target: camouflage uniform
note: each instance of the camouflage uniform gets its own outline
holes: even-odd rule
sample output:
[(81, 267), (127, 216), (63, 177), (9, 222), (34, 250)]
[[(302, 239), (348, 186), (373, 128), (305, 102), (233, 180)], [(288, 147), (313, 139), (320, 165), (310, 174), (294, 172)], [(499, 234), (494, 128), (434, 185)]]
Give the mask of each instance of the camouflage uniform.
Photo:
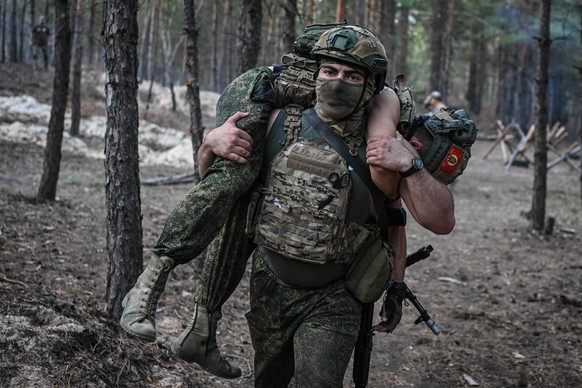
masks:
[(346, 290), (343, 280), (339, 280), (318, 289), (307, 289), (286, 284), (273, 273), (264, 261), (264, 249), (258, 248), (253, 256), (253, 269), (251, 287), (251, 311), (247, 313), (255, 354), (255, 388), (288, 387), (341, 387), (345, 371), (349, 363), (358, 334), (362, 305)]
[[(239, 211), (235, 202), (250, 189), (258, 175), (264, 151), (264, 137), (269, 115), (273, 108), (272, 74), (270, 68), (262, 67), (247, 71), (231, 83), (221, 96), (217, 105), (217, 125), (221, 125), (229, 117), (238, 111), (251, 112), (251, 117), (241, 119), (236, 123), (239, 128), (248, 132), (254, 140), (253, 151), (246, 164), (242, 165), (218, 157), (200, 182), (185, 195), (169, 216), (157, 243), (151, 251), (160, 256), (169, 256), (179, 265), (190, 261), (199, 255), (218, 234), (225, 223), (233, 207)], [(246, 202), (241, 200), (239, 204)]]
[[(347, 264), (317, 264), (285, 258), (283, 254), (278, 254), (260, 244), (253, 255), (250, 295), (250, 311), (247, 316), (255, 354), (255, 387), (342, 387), (342, 381), (358, 336), (362, 309), (362, 304), (346, 289), (344, 276)], [(351, 171), (352, 188), (346, 222), (364, 223), (374, 218), (368, 211), (371, 205), (368, 189), (355, 173)], [(283, 111), (274, 122), (266, 142), (265, 157), (268, 162), (262, 166), (266, 171), (270, 161), (282, 147), (285, 134), (281, 128), (285, 116)], [(300, 137), (309, 141), (324, 142), (303, 118), (301, 122)], [(345, 141), (360, 144), (359, 157), (365, 160), (365, 142), (359, 131), (347, 137)], [(288, 270), (272, 267), (273, 263), (281, 263), (281, 259), (288, 265)], [(310, 286), (300, 285), (306, 278), (310, 278)], [(343, 268), (337, 276), (337, 266)]]

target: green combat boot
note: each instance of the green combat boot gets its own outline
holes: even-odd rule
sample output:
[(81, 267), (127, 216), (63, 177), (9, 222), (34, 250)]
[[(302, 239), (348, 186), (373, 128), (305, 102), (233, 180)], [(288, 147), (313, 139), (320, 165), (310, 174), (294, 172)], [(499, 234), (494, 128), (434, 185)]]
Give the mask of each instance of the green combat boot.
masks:
[(241, 369), (231, 364), (222, 358), (217, 345), (216, 338), (217, 323), (221, 316), (220, 310), (209, 316), (206, 307), (196, 304), (192, 320), (189, 325), (183, 332), (174, 342), (172, 346), (172, 352), (184, 361), (197, 363), (200, 367), (216, 376), (229, 379), (236, 378), (241, 376)]
[(156, 337), (155, 322), (155, 312), (158, 299), (164, 289), (169, 274), (174, 266), (174, 260), (166, 256), (159, 257), (153, 254), (146, 268), (138, 278), (134, 286), (127, 294), (122, 302), (124, 310), (120, 320), (121, 327), (128, 333), (143, 340), (150, 342), (155, 342)]

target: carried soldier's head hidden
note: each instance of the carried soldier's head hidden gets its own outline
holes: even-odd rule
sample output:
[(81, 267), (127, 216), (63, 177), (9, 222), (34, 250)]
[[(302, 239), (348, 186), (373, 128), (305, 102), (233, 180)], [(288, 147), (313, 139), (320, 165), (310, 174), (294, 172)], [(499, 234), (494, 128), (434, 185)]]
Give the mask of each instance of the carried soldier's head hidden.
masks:
[(436, 113), (419, 116), (414, 122), (410, 131), (404, 137), (413, 143), (413, 137), (417, 138), (422, 145), (419, 152), (425, 166), (435, 178), (446, 184), (452, 183), (464, 171), (471, 156), (470, 149), (476, 138), (478, 129), (473, 121), (469, 118), (464, 110), (460, 109), (449, 112), (441, 111)]

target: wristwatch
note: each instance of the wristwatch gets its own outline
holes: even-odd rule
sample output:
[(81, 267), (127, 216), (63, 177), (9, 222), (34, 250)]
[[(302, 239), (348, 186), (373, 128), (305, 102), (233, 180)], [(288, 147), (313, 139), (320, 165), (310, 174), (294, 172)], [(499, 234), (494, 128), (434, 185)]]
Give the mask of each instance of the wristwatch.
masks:
[(414, 157), (412, 160), (412, 164), (410, 168), (406, 171), (404, 172), (400, 172), (401, 177), (408, 177), (419, 171), (423, 169), (424, 165), (422, 159), (418, 158), (419, 157)]

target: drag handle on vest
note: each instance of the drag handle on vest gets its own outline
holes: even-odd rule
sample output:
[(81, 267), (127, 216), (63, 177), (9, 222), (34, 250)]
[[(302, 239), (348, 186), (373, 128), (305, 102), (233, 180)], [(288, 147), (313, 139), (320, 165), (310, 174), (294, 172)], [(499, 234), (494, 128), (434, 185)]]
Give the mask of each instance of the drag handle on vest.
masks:
[(365, 388), (368, 382), (370, 361), (373, 344), (372, 338), (374, 334), (371, 329), (374, 309), (374, 303), (367, 303), (363, 305), (362, 317), (360, 329), (355, 347), (353, 369), (353, 379), (356, 388)]

